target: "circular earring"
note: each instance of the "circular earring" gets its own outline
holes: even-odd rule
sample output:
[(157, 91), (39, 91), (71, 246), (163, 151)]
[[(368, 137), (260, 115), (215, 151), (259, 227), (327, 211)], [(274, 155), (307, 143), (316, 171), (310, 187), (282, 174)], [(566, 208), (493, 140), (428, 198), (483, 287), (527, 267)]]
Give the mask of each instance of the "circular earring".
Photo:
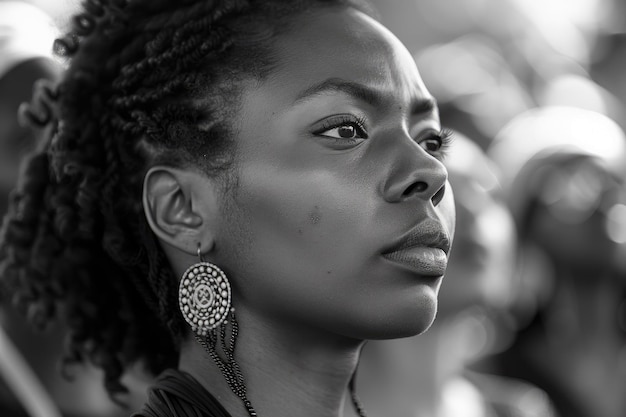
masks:
[(190, 325), (193, 332), (200, 336), (207, 336), (209, 331), (216, 328), (226, 321), (231, 309), (231, 290), (229, 281), (223, 271), (212, 263), (204, 261), (201, 252), (200, 245), (198, 245), (198, 257), (200, 261), (190, 266), (182, 276), (179, 286), (179, 306), (185, 320)]
[[(218, 367), (232, 391), (241, 399), (250, 417), (256, 417), (257, 413), (247, 397), (247, 391), (241, 370), (235, 359), (235, 347), (239, 329), (234, 308), (231, 307), (231, 289), (229, 281), (223, 271), (214, 264), (204, 261), (201, 251), (201, 247), (199, 243), (197, 253), (200, 262), (190, 266), (182, 276), (179, 286), (179, 306), (184, 318), (195, 334), (195, 338), (203, 347)], [(228, 342), (226, 326), (230, 324), (230, 336)]]

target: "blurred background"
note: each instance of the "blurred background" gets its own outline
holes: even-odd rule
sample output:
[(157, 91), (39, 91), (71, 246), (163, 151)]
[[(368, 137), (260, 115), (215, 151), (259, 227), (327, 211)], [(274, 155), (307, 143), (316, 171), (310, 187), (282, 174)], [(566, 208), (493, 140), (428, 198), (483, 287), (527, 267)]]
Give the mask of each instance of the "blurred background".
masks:
[[(457, 203), (458, 227), (448, 270), (440, 292), (440, 312), (431, 330), (412, 341), (396, 342), (391, 348), (376, 346), (369, 350), (392, 352), (405, 376), (404, 385), (412, 385), (416, 402), (403, 410), (388, 406), (385, 415), (409, 415), (407, 409), (420, 416), (520, 416), (611, 417), (626, 416), (626, 185), (626, 0), (373, 0), (383, 23), (396, 33), (413, 54), (426, 85), (439, 102), (442, 125), (454, 129), (460, 139), (446, 162)], [(480, 173), (485, 165), (466, 145), (467, 138), (485, 152), (498, 185)], [(515, 257), (506, 256), (506, 238), (514, 239)], [(493, 212), (494, 201), (503, 203), (510, 217)], [(406, 377), (409, 372), (421, 375), (416, 381)], [(509, 260), (510, 269), (502, 268), (502, 260)], [(430, 388), (431, 396), (418, 395)], [(436, 343), (436, 354), (427, 343)], [(509, 219), (516, 225), (512, 234)]]
[[(370, 0), (380, 15), (380, 20), (403, 41), (415, 58), (426, 85), (439, 102), (442, 124), (458, 133), (466, 158), (450, 155), (451, 184), (458, 197), (459, 228), (450, 261), (449, 277), (441, 288), (441, 326), (420, 337), (420, 343), (393, 347), (394, 356), (404, 364), (416, 363), (415, 374), (427, 375), (417, 357), (427, 350), (441, 360), (441, 352), (458, 359), (458, 366), (429, 370), (443, 395), (419, 416), (439, 417), (544, 416), (577, 417), (626, 417), (626, 125), (626, 0)], [(128, 416), (105, 396), (97, 370), (85, 368), (76, 369), (73, 384), (59, 377), (55, 360), (63, 345), (62, 327), (42, 335), (31, 333), (7, 306), (3, 306), (0, 342), (0, 416)], [(0, 156), (3, 195), (0, 207), (4, 211), (17, 160), (37, 142), (17, 124), (17, 106), (28, 97), (35, 79), (57, 79), (61, 66), (49, 54), (53, 37), (63, 32), (78, 0), (0, 0)], [(129, 374), (130, 402), (140, 401), (146, 380)], [(382, 414), (401, 417), (407, 412), (381, 407)], [(457, 349), (452, 353), (441, 346), (441, 340), (455, 341)], [(378, 389), (362, 381), (364, 393)]]

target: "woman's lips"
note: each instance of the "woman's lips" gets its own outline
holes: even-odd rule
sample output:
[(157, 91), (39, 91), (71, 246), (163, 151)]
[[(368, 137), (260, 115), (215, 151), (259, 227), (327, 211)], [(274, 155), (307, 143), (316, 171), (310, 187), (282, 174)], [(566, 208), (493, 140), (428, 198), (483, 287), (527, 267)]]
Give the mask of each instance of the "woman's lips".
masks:
[(417, 273), (426, 276), (442, 276), (445, 272), (448, 260), (448, 255), (450, 248), (450, 239), (440, 223), (434, 220), (429, 219), (421, 222), (403, 236), (388, 249), (383, 252), (382, 256), (386, 259), (398, 264), (405, 266)]
[(447, 254), (440, 248), (417, 246), (407, 248), (389, 253), (383, 254), (383, 257), (395, 263), (401, 264), (408, 267), (415, 272), (424, 276), (434, 276), (438, 277), (444, 275), (447, 267)]

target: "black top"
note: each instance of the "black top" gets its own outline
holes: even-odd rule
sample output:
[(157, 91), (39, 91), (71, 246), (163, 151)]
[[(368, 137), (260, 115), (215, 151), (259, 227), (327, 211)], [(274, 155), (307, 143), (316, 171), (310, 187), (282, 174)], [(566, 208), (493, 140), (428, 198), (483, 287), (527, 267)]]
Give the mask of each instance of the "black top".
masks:
[(210, 393), (201, 386), (194, 378), (187, 374), (173, 369), (168, 369), (161, 374), (155, 383), (148, 391), (148, 400), (139, 412), (135, 413), (131, 417), (232, 417)]

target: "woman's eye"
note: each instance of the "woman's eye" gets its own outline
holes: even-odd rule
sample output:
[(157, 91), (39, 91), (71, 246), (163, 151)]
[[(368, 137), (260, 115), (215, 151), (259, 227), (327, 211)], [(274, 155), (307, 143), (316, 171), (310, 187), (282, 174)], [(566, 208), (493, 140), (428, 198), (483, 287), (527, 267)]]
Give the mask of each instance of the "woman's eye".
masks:
[(333, 142), (332, 146), (341, 146), (339, 147), (350, 146), (359, 143), (368, 138), (367, 132), (364, 119), (351, 114), (342, 114), (326, 118), (313, 133), (318, 136)]
[(338, 126), (327, 129), (318, 133), (321, 135), (338, 139), (363, 139), (367, 138), (367, 135), (361, 127), (356, 123), (352, 122), (348, 122)]
[(367, 134), (363, 128), (359, 124), (355, 122), (342, 122), (341, 124), (331, 127), (325, 128), (317, 133), (318, 135), (325, 136), (330, 138), (350, 140), (361, 139), (367, 139)]
[(428, 152), (436, 152), (440, 150), (442, 146), (442, 142), (441, 138), (435, 137), (437, 138), (432, 138), (426, 139), (420, 142), (420, 145)]
[(418, 142), (420, 146), (429, 153), (433, 155), (439, 159), (444, 159), (450, 147), (451, 143), (453, 139), (453, 131), (443, 128), (441, 131), (432, 133), (432, 134)]

